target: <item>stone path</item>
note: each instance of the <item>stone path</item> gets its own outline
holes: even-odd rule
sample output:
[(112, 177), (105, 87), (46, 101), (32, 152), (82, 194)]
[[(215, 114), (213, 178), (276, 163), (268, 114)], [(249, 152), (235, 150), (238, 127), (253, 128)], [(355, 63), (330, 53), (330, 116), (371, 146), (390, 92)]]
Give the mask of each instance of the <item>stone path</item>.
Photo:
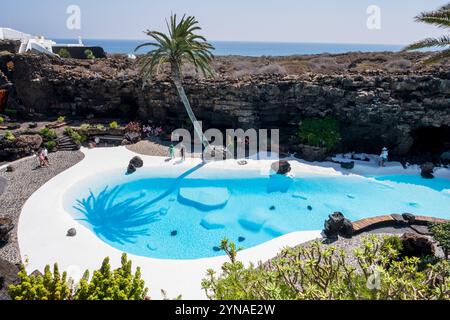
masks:
[(77, 151), (75, 152), (62, 152), (54, 153), (49, 155), (51, 166), (46, 168), (37, 168), (38, 162), (36, 158), (30, 158), (16, 163), (14, 166), (16, 170), (13, 172), (6, 172), (6, 168), (0, 171), (0, 180), (6, 180), (7, 184), (3, 193), (0, 192), (0, 217), (7, 217), (13, 220), (15, 227), (11, 234), (9, 243), (5, 246), (0, 248), (0, 258), (4, 259), (12, 263), (21, 263), (20, 253), (17, 241), (17, 229), (19, 217), (23, 206), (29, 197), (37, 190), (48, 181), (57, 175), (81, 161), (84, 157), (83, 153)]

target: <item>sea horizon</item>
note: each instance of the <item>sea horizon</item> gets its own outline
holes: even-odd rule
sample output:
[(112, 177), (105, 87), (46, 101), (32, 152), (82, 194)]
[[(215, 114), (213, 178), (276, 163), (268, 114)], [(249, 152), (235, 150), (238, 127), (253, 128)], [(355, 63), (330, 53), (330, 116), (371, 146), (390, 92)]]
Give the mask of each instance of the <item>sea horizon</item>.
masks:
[[(213, 53), (218, 56), (248, 56), (252, 57), (271, 56), (286, 56), (316, 54), (340, 54), (352, 52), (399, 52), (405, 45), (383, 44), (368, 44), (346, 43), (293, 42), (273, 42), (251, 41), (209, 41), (215, 48)], [(86, 46), (101, 46), (108, 54), (132, 54), (137, 46), (150, 40), (142, 39), (122, 39), (87, 39), (81, 39)], [(78, 43), (78, 39), (68, 38), (55, 38), (54, 40), (59, 44), (74, 43)], [(136, 53), (145, 53), (146, 49), (141, 49)]]

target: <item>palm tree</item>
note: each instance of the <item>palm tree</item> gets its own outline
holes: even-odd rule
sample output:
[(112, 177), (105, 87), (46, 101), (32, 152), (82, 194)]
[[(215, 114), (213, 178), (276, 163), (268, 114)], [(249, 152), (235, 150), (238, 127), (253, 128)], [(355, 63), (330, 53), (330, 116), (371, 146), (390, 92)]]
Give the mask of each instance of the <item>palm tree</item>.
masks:
[[(430, 48), (434, 47), (441, 48), (445, 48), (444, 50), (436, 54), (429, 58), (424, 62), (429, 63), (433, 63), (450, 57), (450, 35), (445, 35), (438, 38), (428, 38), (418, 42), (411, 44), (403, 50), (413, 50), (425, 48)], [(437, 26), (448, 30), (450, 27), (450, 3), (434, 11), (428, 12), (424, 12), (415, 18), (416, 22), (422, 22)]]
[(178, 23), (177, 16), (172, 14), (170, 18), (170, 23), (166, 21), (168, 30), (168, 34), (156, 31), (147, 30), (146, 34), (152, 38), (154, 42), (146, 43), (139, 46), (134, 50), (136, 51), (143, 47), (149, 46), (153, 49), (146, 54), (140, 62), (141, 72), (144, 81), (151, 80), (152, 76), (159, 73), (166, 65), (170, 65), (170, 77), (174, 84), (183, 103), (197, 135), (202, 142), (205, 148), (209, 145), (204, 136), (201, 128), (198, 123), (182, 84), (183, 80), (182, 67), (184, 63), (191, 63), (195, 66), (196, 72), (200, 71), (205, 77), (212, 76), (213, 72), (210, 64), (214, 58), (211, 52), (214, 48), (204, 37), (196, 34), (197, 31), (201, 30), (195, 17), (184, 15)]

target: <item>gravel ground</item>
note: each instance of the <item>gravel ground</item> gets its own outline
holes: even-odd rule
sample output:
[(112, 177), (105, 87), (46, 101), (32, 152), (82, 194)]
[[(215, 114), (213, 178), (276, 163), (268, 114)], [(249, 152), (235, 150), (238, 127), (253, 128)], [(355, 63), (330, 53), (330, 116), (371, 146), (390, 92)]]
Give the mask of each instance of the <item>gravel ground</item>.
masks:
[[(169, 157), (169, 150), (170, 142), (163, 142), (157, 139), (152, 140), (143, 140), (133, 145), (127, 146), (127, 149), (131, 151), (142, 155), (153, 156)], [(175, 149), (175, 156), (180, 158), (180, 151)], [(198, 154), (194, 154), (194, 158), (199, 158), (202, 156)], [(187, 154), (188, 158), (193, 155)]]
[(44, 168), (38, 168), (38, 162), (36, 158), (32, 158), (21, 161), (12, 165), (17, 169), (11, 173), (7, 173), (5, 169), (0, 171), (0, 179), (3, 178), (7, 180), (6, 188), (4, 193), (0, 194), (0, 217), (7, 217), (13, 220), (15, 228), (12, 232), (9, 243), (5, 246), (0, 248), (0, 257), (12, 263), (20, 263), (21, 258), (17, 241), (17, 229), (18, 221), (22, 208), (29, 197), (43, 185), (52, 178), (81, 161), (84, 157), (83, 153), (78, 151), (74, 152), (61, 152), (50, 154), (49, 159), (52, 166)]
[(142, 155), (153, 156), (164, 156), (168, 157), (169, 155), (169, 147), (155, 141), (154, 141), (143, 140), (135, 144), (127, 146), (127, 149), (134, 152)]

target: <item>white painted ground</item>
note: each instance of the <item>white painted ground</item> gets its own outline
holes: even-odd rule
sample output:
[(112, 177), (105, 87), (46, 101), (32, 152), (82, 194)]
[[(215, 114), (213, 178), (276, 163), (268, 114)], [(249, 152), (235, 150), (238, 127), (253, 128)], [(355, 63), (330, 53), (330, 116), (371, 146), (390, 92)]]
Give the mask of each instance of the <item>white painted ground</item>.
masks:
[[(83, 179), (97, 175), (101, 178), (101, 173), (108, 170), (119, 169), (125, 170), (130, 159), (136, 154), (123, 147), (83, 150), (86, 156), (83, 161), (52, 179), (30, 197), (23, 209), (19, 220), (18, 237), (22, 260), (28, 262), (27, 267), (29, 273), (37, 269), (42, 271), (47, 264), (58, 263), (61, 270), (66, 270), (73, 279), (78, 280), (86, 269), (98, 269), (104, 257), (109, 256), (113, 267), (119, 266), (122, 253), (101, 240), (92, 232), (77, 222), (63, 209), (63, 195), (69, 188)], [(150, 290), (149, 295), (154, 299), (162, 298), (160, 290), (165, 290), (171, 298), (181, 294), (184, 299), (206, 299), (205, 295), (201, 288), (201, 280), (205, 277), (207, 269), (211, 268), (218, 271), (227, 258), (223, 257), (184, 261), (170, 260), (161, 260), (129, 255), (135, 266), (141, 266), (142, 276)], [(291, 158), (292, 174), (304, 172), (329, 175), (352, 174), (419, 174), (419, 169), (415, 166), (405, 170), (397, 163), (390, 163), (387, 168), (378, 168), (374, 156), (372, 163), (357, 162), (355, 169), (348, 171), (340, 169), (339, 165), (330, 163), (310, 164)], [(266, 243), (240, 252), (238, 258), (245, 263), (265, 261), (273, 257), (284, 247), (297, 245), (321, 237), (321, 231), (295, 232)], [(248, 165), (241, 167), (234, 159), (224, 162), (208, 163), (201, 172), (211, 169), (212, 175), (219, 170), (228, 169), (227, 176), (242, 176), (242, 170), (250, 171), (268, 176), (272, 160), (248, 160)], [(146, 168), (162, 171), (175, 171), (181, 173), (199, 164), (200, 159), (187, 159), (185, 163), (165, 162), (165, 158), (142, 156)], [(437, 176), (450, 178), (450, 169), (438, 169)], [(77, 236), (73, 238), (66, 237), (67, 230), (74, 227), (77, 229)]]

